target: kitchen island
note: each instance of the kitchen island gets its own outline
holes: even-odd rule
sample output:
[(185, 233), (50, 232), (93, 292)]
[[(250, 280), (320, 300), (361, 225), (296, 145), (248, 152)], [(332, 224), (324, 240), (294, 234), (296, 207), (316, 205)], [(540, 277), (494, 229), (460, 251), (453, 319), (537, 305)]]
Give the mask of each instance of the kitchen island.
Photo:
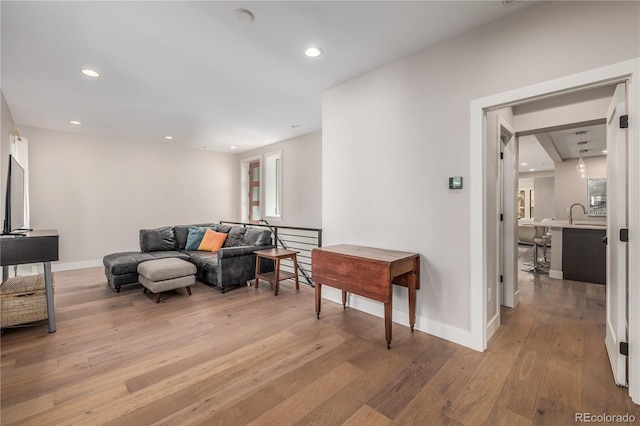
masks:
[(535, 222), (534, 225), (548, 227), (551, 231), (551, 263), (549, 273), (549, 278), (564, 279), (604, 284), (606, 284), (606, 245), (602, 242), (606, 234), (606, 223), (593, 221), (574, 221), (573, 225), (566, 220), (546, 220), (541, 222)]

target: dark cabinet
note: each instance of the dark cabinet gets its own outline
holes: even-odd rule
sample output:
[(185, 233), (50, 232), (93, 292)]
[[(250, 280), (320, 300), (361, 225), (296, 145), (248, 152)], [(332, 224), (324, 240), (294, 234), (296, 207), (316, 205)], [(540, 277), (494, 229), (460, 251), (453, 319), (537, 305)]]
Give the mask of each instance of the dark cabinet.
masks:
[(562, 255), (562, 266), (564, 279), (602, 284), (606, 284), (606, 246), (603, 242), (603, 239), (606, 235), (606, 230), (595, 229), (565, 228), (563, 230)]

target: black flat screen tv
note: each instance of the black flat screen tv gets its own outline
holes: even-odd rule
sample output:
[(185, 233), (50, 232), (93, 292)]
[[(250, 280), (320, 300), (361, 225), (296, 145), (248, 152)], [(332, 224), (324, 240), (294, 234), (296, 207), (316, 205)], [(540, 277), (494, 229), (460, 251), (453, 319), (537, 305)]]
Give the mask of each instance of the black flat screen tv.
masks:
[(3, 230), (3, 234), (9, 234), (13, 231), (22, 229), (24, 225), (25, 199), (24, 186), (25, 175), (24, 170), (12, 154), (9, 158), (8, 174), (6, 192), (5, 214)]

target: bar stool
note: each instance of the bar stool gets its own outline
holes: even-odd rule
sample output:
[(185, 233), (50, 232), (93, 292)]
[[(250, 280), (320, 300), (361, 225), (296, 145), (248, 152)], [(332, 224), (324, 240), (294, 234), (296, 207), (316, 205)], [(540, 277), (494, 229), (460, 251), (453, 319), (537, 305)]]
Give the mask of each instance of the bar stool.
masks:
[[(547, 257), (548, 246), (552, 238), (548, 234), (547, 228), (542, 226), (536, 226), (536, 233), (533, 239), (534, 244), (533, 257), (533, 268), (532, 272), (545, 273), (549, 273), (549, 263)], [(542, 261), (540, 261), (540, 257), (539, 248), (542, 248)]]

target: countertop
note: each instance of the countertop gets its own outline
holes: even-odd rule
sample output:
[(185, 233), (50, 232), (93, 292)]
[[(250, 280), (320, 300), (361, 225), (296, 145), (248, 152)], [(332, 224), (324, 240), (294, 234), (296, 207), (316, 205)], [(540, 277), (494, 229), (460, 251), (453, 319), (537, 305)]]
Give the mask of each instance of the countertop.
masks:
[(593, 229), (606, 230), (606, 223), (604, 222), (587, 221), (577, 220), (570, 224), (568, 220), (548, 220), (541, 222), (534, 222), (533, 225), (536, 226), (541, 226), (553, 228), (564, 228), (587, 229)]

